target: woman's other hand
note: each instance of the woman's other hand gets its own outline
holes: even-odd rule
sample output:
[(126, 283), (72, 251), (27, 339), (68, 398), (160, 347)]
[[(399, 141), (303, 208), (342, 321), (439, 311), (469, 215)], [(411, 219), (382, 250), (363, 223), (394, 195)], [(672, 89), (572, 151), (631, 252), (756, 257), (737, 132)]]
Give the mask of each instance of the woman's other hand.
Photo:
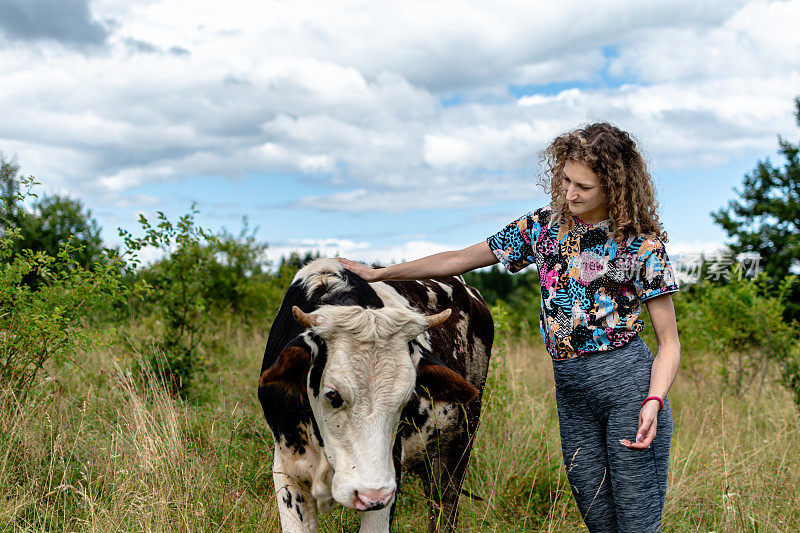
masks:
[(657, 419), (660, 404), (655, 400), (650, 400), (644, 404), (640, 410), (639, 415), (639, 425), (635, 442), (632, 442), (627, 439), (620, 439), (620, 444), (629, 448), (639, 450), (647, 449), (653, 441), (656, 435)]

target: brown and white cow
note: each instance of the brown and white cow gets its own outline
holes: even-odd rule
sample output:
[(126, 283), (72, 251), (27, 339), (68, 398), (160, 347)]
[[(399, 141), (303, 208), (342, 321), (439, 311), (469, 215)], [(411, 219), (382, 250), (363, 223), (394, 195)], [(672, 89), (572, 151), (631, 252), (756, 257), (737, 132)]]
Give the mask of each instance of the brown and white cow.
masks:
[(296, 274), (270, 330), (257, 393), (275, 442), (273, 474), (283, 532), (317, 532), (316, 511), (327, 512), (337, 504), (362, 511), (361, 531), (389, 531), (402, 469), (422, 475), (430, 501), (429, 530), (456, 528), (458, 501), (480, 415), (481, 394), (486, 377), (493, 338), (493, 319), (479, 293), (457, 276), (424, 281), (367, 283), (335, 260), (320, 259), (308, 264)]

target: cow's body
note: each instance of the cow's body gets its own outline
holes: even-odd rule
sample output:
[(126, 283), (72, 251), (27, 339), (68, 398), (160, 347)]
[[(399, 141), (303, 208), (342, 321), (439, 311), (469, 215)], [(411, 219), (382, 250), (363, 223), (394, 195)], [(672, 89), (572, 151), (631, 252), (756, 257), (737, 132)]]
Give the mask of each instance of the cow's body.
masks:
[[(423, 476), (431, 503), (431, 531), (439, 525), (451, 530), (456, 525), (458, 500), (480, 414), (480, 393), (484, 387), (493, 337), (492, 317), (478, 292), (456, 277), (420, 281), (367, 283), (334, 260), (317, 260), (298, 271), (271, 329), (263, 361), (258, 397), (275, 440), (274, 479), (283, 531), (317, 531), (316, 511), (327, 512), (337, 503), (362, 510), (362, 531), (388, 531), (401, 468)], [(446, 314), (451, 309), (450, 319), (425, 331), (424, 315)], [(436, 401), (440, 398), (461, 398), (466, 402)]]

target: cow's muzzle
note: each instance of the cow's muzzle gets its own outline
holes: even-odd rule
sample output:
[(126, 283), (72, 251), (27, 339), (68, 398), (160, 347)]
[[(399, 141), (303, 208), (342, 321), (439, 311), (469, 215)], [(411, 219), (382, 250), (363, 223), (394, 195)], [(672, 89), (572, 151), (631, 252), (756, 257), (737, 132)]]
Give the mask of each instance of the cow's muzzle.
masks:
[(353, 499), (355, 509), (362, 511), (368, 511), (381, 509), (390, 504), (395, 493), (395, 488), (384, 487), (379, 489), (362, 491), (354, 490), (352, 501)]

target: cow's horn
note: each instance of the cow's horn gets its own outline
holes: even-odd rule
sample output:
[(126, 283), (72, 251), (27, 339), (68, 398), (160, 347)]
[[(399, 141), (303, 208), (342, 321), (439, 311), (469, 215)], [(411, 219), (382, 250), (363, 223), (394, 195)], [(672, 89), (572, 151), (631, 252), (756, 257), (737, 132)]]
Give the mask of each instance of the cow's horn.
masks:
[(316, 325), (320, 325), (323, 321), (322, 317), (313, 313), (306, 313), (301, 310), (298, 306), (292, 306), (292, 313), (295, 320), (300, 324), (306, 328), (310, 328)]
[(439, 313), (434, 315), (426, 316), (428, 323), (427, 329), (437, 326), (443, 323), (451, 316), (452, 310), (449, 308)]

